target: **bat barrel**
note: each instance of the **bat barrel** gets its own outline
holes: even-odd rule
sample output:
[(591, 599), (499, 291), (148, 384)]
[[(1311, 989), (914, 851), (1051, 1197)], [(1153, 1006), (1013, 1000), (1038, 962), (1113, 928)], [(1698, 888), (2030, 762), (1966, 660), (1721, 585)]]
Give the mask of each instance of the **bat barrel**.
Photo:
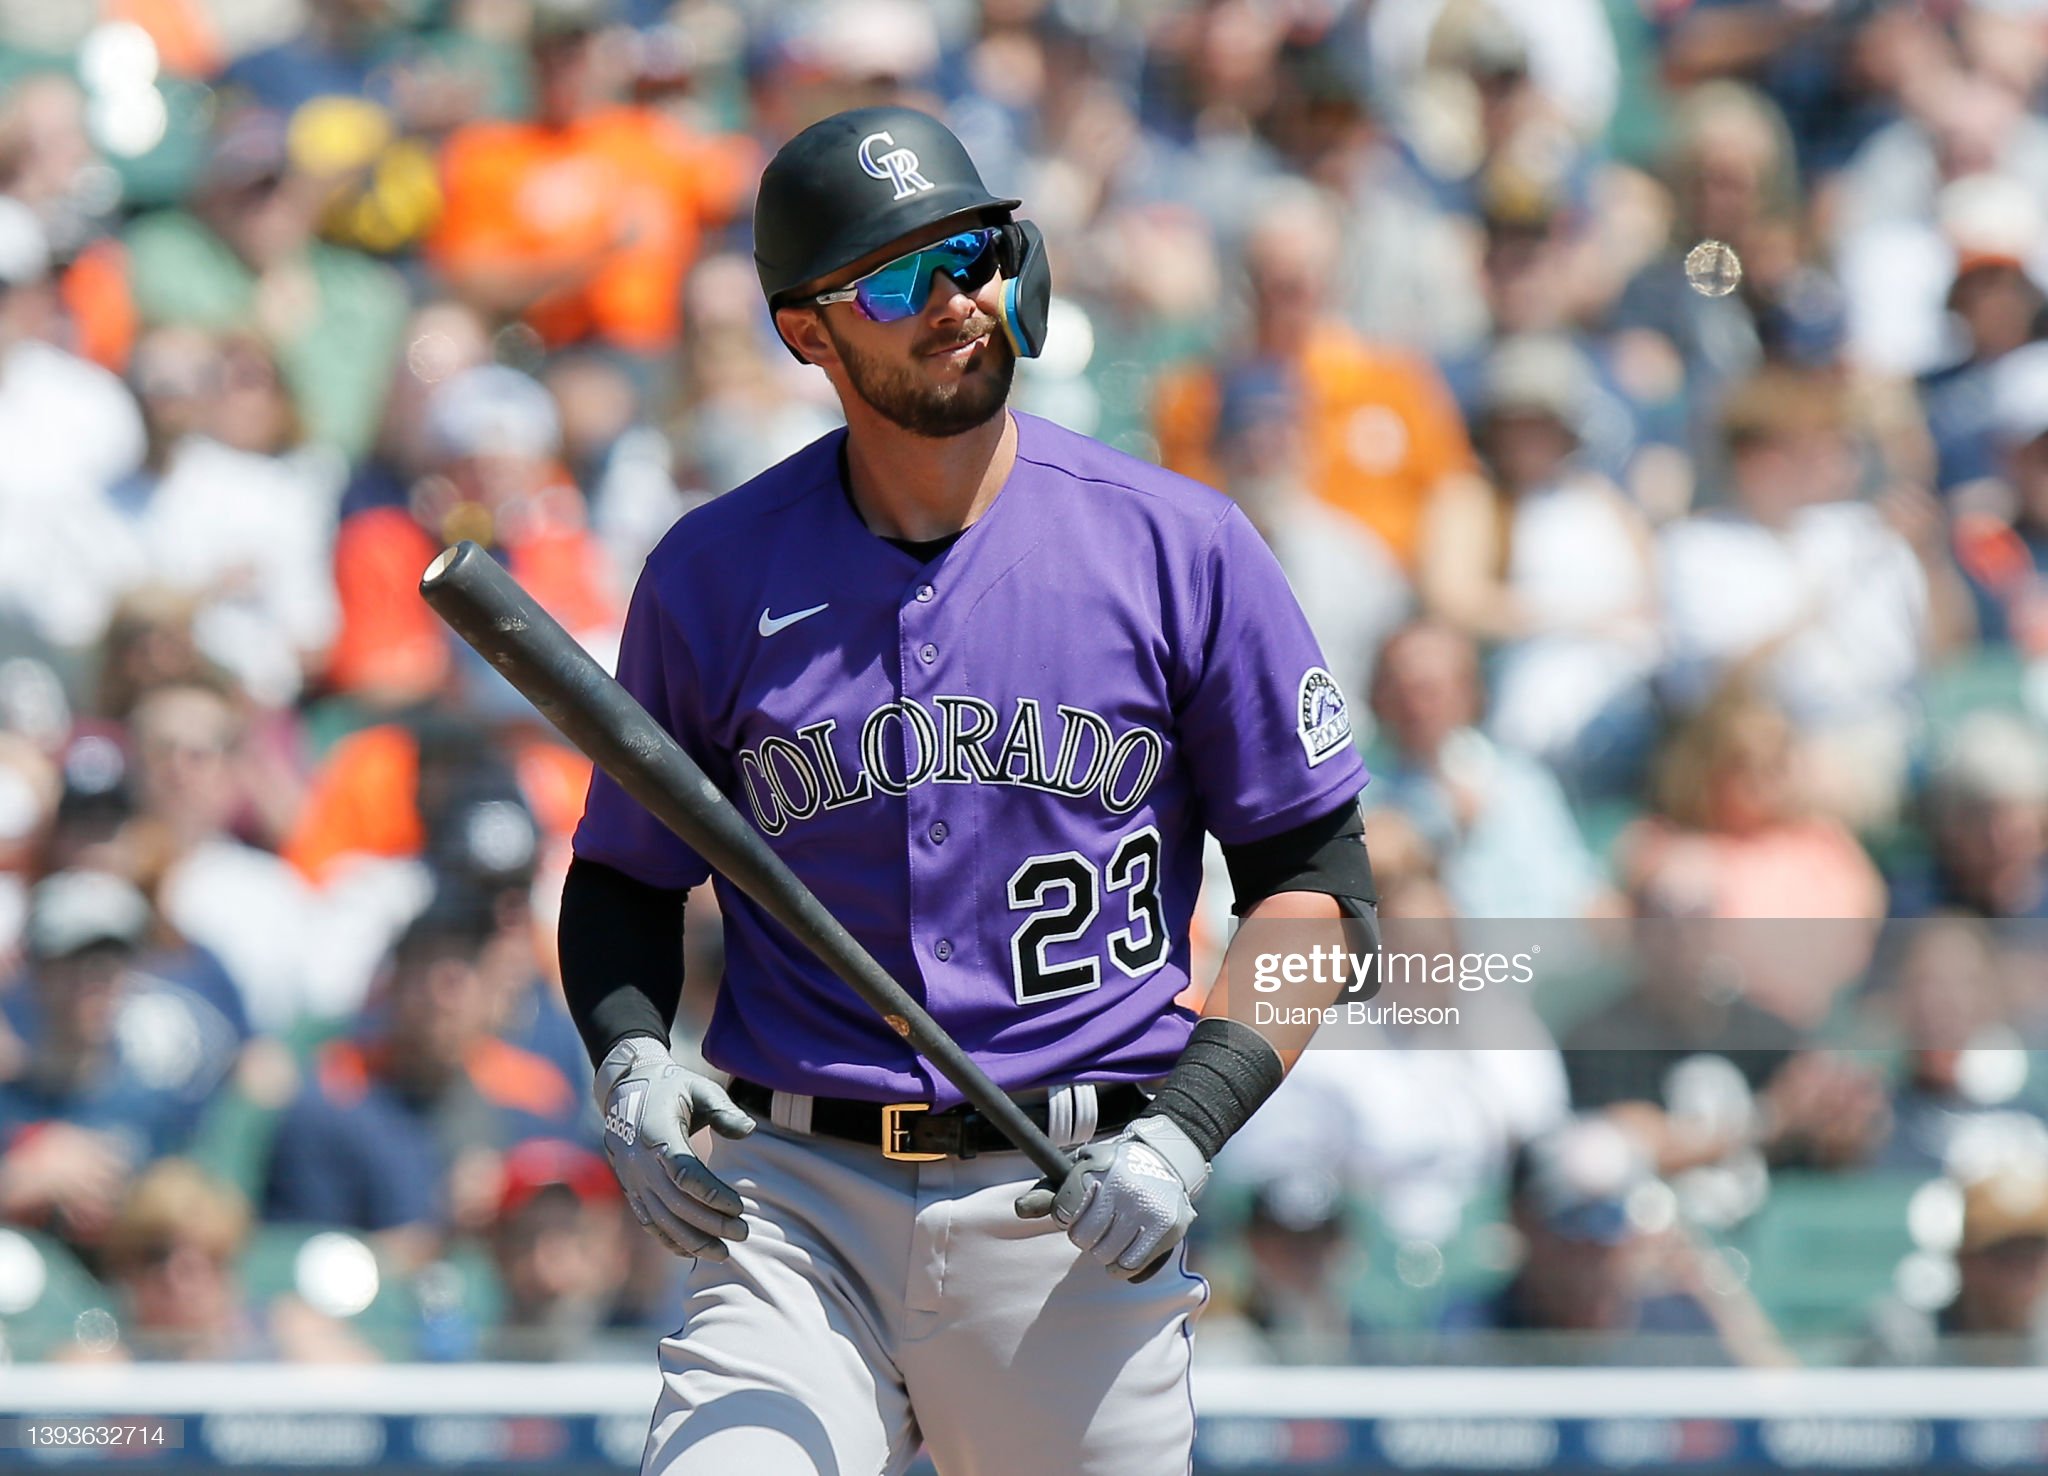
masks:
[(437, 555), (420, 582), (420, 593), (443, 620), (484, 657), (554, 725), (628, 793), (808, 947), (926, 1058), (1047, 1175), (1062, 1179), (1072, 1166), (1066, 1155), (820, 903), (663, 727), (552, 618), (487, 551), (466, 540)]

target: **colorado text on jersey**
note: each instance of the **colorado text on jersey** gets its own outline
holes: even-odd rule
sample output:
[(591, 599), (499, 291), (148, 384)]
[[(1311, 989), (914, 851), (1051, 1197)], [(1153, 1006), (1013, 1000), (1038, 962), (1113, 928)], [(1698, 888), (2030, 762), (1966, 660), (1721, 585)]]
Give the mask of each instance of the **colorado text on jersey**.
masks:
[[(935, 695), (928, 708), (914, 698), (901, 698), (873, 709), (859, 725), (858, 765), (850, 776), (832, 736), (839, 722), (831, 718), (796, 729), (795, 738), (773, 734), (737, 752), (736, 763), (758, 826), (768, 836), (780, 835), (792, 821), (867, 801), (880, 792), (898, 796), (924, 783), (1010, 785), (1080, 798), (1093, 794), (1112, 815), (1135, 811), (1157, 778), (1166, 749), (1160, 733), (1138, 724), (1119, 733), (1098, 713), (1061, 703), (1054, 708), (1058, 744), (1048, 762), (1046, 722), (1037, 698), (1016, 697), (1007, 725), (995, 704), (972, 696)], [(1004, 734), (993, 754), (988, 746), (1000, 729)]]

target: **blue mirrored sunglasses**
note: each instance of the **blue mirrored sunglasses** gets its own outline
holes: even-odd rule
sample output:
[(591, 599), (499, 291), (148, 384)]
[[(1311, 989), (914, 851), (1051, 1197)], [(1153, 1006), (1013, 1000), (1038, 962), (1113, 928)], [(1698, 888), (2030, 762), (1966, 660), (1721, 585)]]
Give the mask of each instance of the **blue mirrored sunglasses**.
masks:
[(844, 287), (816, 295), (810, 300), (819, 306), (850, 301), (870, 320), (881, 323), (898, 322), (922, 311), (928, 298), (933, 274), (942, 272), (968, 293), (977, 290), (995, 274), (998, 228), (983, 228), (953, 235), (888, 262)]

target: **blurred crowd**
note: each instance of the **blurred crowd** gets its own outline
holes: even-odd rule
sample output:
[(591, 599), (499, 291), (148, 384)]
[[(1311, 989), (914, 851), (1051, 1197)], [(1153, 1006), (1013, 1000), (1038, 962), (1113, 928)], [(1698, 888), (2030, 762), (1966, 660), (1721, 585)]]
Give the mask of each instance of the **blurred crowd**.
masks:
[[(591, 1120), (588, 1063), (557, 992), (552, 914), (589, 767), (418, 601), (419, 573), (452, 540), (484, 543), (595, 653), (609, 655), (641, 560), (672, 523), (835, 425), (828, 385), (776, 344), (748, 257), (753, 180), (779, 142), (838, 108), (898, 100), (941, 114), (1046, 233), (1056, 287), (1048, 351), (1019, 372), (1018, 405), (1222, 488), (1275, 549), (1358, 715), (1383, 913), (1449, 930), (1498, 918), (1653, 922), (1620, 978), (1552, 971), (1526, 1006), (1550, 1048), (1488, 1051), (1422, 1032), (1369, 1053), (1316, 1050), (1223, 1162), (1197, 1237), (1218, 1294), (1198, 1346), (1211, 1360), (2042, 1361), (2048, 1343), (2048, 934), (2048, 613), (2048, 7), (2037, 0), (39, 0), (35, 0), (0, 0), (0, 1338), (12, 1358), (636, 1358), (678, 1306), (677, 1263), (625, 1220)], [(1787, 918), (1811, 925), (1795, 968), (1729, 940)], [(1890, 1049), (1834, 1047), (1828, 1022), (1866, 1006), (1892, 1023)], [(715, 914), (690, 927), (691, 1018), (717, 970)], [(1214, 958), (1225, 898), (1193, 943)]]

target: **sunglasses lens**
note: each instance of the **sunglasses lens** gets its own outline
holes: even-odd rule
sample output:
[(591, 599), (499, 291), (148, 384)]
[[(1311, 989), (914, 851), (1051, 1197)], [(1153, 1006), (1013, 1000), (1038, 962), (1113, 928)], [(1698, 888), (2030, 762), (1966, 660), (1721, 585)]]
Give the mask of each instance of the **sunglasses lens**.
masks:
[(857, 289), (857, 302), (868, 318), (881, 323), (895, 322), (922, 311), (934, 272), (942, 272), (969, 292), (976, 290), (992, 276), (995, 268), (994, 230), (984, 229), (956, 235), (886, 264), (862, 280)]

